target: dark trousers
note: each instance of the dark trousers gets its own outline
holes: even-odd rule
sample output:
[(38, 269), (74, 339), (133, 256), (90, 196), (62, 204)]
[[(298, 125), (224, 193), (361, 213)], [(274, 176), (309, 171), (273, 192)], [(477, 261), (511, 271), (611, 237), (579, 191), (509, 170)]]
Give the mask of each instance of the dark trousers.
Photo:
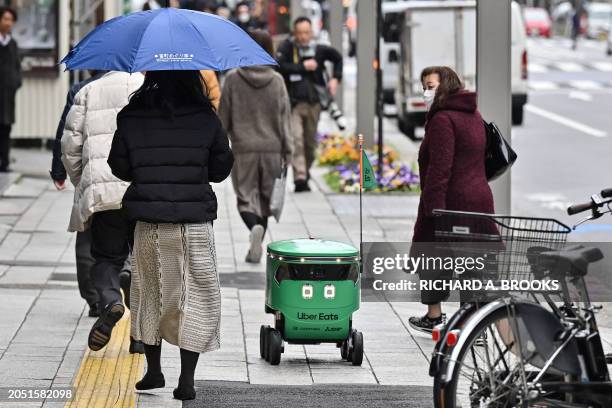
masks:
[(83, 232), (77, 232), (76, 242), (75, 246), (77, 270), (77, 278), (80, 295), (89, 305), (93, 305), (98, 302), (99, 298), (98, 293), (93, 284), (92, 275), (95, 261), (91, 254), (91, 249), (92, 239), (91, 228)]
[(251, 212), (240, 212), (240, 215), (243, 221), (250, 231), (255, 225), (262, 225), (264, 228), (264, 232), (267, 228), (268, 222), (268, 217), (261, 217)]
[(101, 310), (110, 304), (121, 301), (119, 274), (129, 254), (129, 247), (132, 241), (133, 233), (133, 227), (121, 210), (109, 210), (96, 213), (93, 216), (91, 227), (92, 237), (92, 255), (95, 260), (93, 279), (93, 283), (99, 295)]
[(9, 168), (10, 162), (10, 135), (12, 126), (7, 124), (0, 124), (0, 171), (5, 171)]

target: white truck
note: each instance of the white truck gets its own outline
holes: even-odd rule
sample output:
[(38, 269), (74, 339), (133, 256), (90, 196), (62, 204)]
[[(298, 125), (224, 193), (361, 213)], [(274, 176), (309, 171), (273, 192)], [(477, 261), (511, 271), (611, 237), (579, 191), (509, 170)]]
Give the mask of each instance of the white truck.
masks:
[[(396, 83), (393, 88), (399, 128), (410, 138), (415, 138), (415, 128), (424, 125), (426, 108), (422, 95), (423, 91), (419, 73), (426, 67), (434, 65), (445, 65), (454, 69), (464, 81), (467, 89), (476, 90), (476, 0), (415, 0), (401, 2), (401, 12), (394, 9), (392, 13), (396, 15), (394, 25), (398, 29), (399, 51), (397, 68), (387, 66), (392, 65), (385, 48), (381, 47), (383, 70), (388, 69), (392, 75), (396, 75)], [(527, 102), (527, 69), (526, 36), (519, 6), (513, 1), (512, 9), (512, 124), (522, 124), (523, 105)], [(385, 20), (391, 20), (389, 7)], [(392, 79), (383, 71), (388, 82)], [(391, 46), (387, 43), (387, 50)], [(388, 34), (388, 39), (393, 38)]]

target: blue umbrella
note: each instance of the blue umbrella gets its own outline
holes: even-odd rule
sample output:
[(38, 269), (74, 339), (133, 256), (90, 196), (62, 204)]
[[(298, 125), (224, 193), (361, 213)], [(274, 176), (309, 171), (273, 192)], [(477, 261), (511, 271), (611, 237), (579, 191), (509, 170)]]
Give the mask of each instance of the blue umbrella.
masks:
[(240, 28), (227, 20), (208, 13), (172, 8), (162, 8), (155, 10), (140, 12), (114, 18), (100, 25), (81, 40), (62, 61), (68, 70), (83, 69), (110, 70), (128, 72), (137, 72), (159, 70), (198, 70), (205, 69), (219, 71), (242, 66), (261, 65), (276, 65), (276, 61)]

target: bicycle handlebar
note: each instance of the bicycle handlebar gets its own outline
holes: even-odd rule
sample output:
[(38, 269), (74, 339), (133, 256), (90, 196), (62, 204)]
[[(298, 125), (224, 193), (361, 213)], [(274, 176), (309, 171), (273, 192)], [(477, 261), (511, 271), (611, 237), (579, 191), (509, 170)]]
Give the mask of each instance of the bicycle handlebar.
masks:
[(604, 198), (611, 198), (612, 196), (612, 188), (608, 188), (601, 191), (601, 197)]
[(593, 201), (585, 203), (572, 205), (573, 206), (568, 207), (567, 211), (568, 215), (574, 215), (582, 212), (587, 211), (592, 209), (594, 205)]

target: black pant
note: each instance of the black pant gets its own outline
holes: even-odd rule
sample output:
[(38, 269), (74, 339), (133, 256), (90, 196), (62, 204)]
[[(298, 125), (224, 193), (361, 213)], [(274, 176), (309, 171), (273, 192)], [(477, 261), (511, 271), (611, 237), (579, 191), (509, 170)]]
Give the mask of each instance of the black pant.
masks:
[(99, 297), (97, 292), (93, 284), (92, 279), (93, 269), (95, 261), (91, 254), (92, 237), (91, 228), (83, 232), (77, 232), (76, 242), (75, 246), (77, 269), (77, 280), (81, 297), (90, 305), (98, 303)]
[(92, 245), (91, 252), (95, 261), (93, 277), (93, 283), (99, 295), (101, 310), (110, 304), (121, 301), (119, 274), (129, 253), (129, 245), (131, 245), (133, 234), (133, 227), (121, 210), (110, 210), (94, 213), (91, 226), (92, 238)]
[(10, 160), (10, 135), (12, 126), (7, 124), (0, 124), (0, 171), (5, 171), (9, 168)]
[(246, 212), (240, 212), (240, 215), (243, 221), (250, 231), (255, 225), (262, 225), (264, 228), (264, 232), (267, 228), (268, 222), (268, 217), (260, 217), (253, 213), (244, 211)]

